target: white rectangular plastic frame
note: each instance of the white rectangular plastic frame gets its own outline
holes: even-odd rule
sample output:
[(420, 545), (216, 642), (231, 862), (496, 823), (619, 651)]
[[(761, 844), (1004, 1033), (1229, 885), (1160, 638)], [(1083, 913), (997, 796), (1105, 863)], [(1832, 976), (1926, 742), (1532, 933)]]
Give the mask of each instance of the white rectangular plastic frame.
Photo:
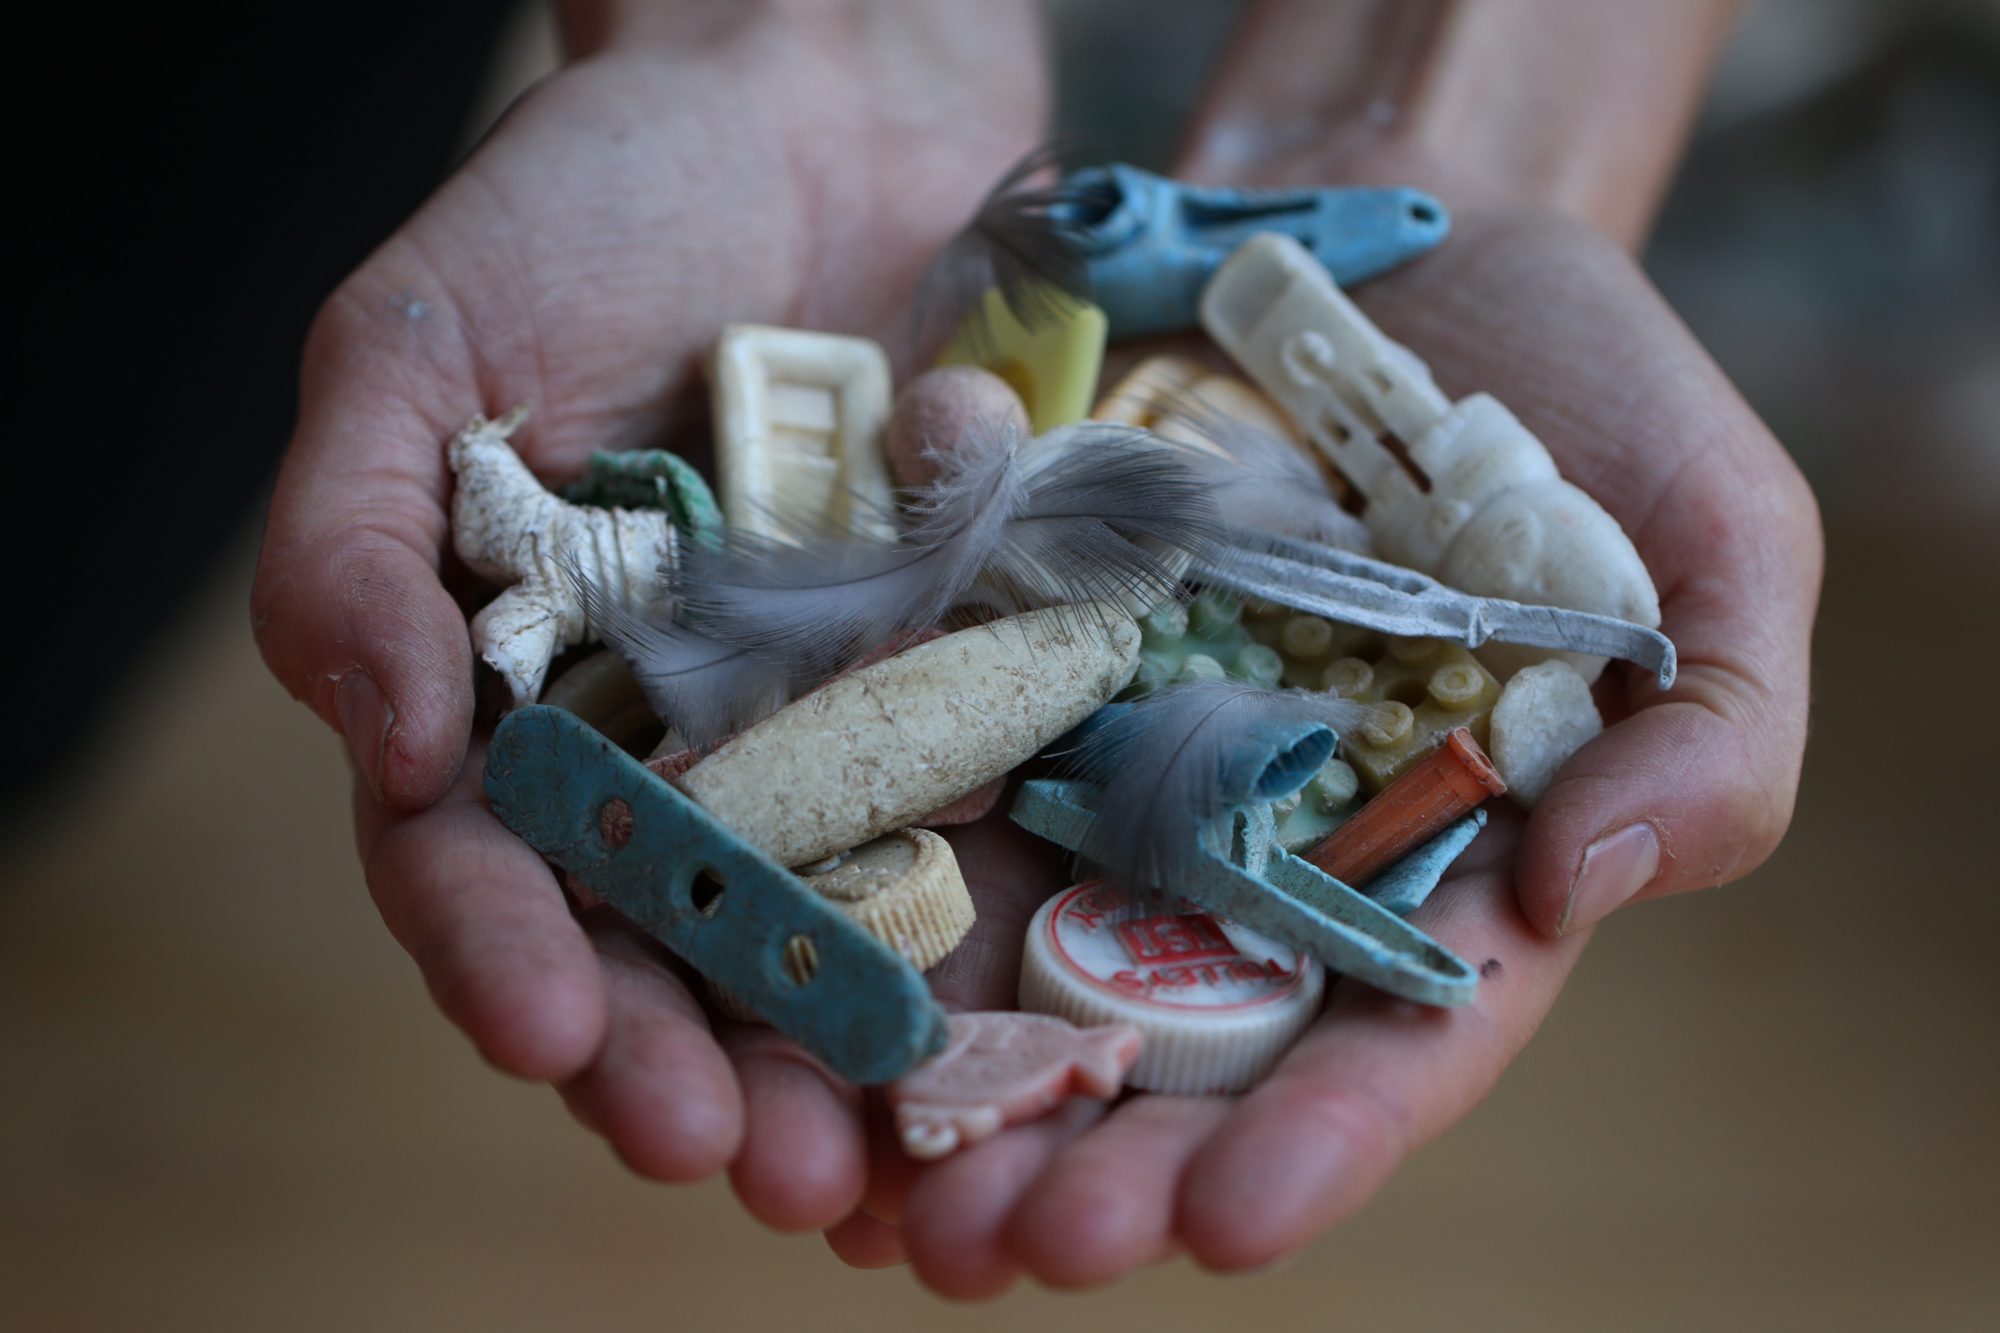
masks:
[(892, 485), (880, 443), (892, 408), (889, 360), (880, 345), (866, 338), (752, 325), (727, 327), (715, 347), (711, 376), (716, 435), (716, 465), (722, 509), (733, 530), (780, 538), (786, 525), (893, 539)]

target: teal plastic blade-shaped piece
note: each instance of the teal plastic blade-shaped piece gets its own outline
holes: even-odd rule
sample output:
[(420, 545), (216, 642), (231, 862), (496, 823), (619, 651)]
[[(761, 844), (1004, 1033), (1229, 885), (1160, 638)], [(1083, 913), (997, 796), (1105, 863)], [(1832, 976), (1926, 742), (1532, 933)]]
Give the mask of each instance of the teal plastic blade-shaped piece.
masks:
[[(1426, 934), (1369, 897), (1297, 857), (1272, 846), (1263, 857), (1261, 875), (1250, 873), (1209, 850), (1192, 882), (1163, 886), (1212, 912), (1310, 954), (1329, 969), (1406, 999), (1440, 1008), (1465, 1004), (1474, 998), (1479, 980), (1475, 969)], [(1089, 803), (1096, 790), (1082, 783), (1035, 779), (1023, 784), (1010, 815), (1027, 830), (1074, 851), (1082, 845), (1093, 816)]]
[(539, 852), (572, 873), (644, 931), (850, 1081), (865, 1085), (890, 1082), (945, 1045), (946, 1017), (913, 967), (803, 883), (565, 709), (536, 705), (513, 712), (498, 726), (487, 751), (483, 785), (494, 814)]

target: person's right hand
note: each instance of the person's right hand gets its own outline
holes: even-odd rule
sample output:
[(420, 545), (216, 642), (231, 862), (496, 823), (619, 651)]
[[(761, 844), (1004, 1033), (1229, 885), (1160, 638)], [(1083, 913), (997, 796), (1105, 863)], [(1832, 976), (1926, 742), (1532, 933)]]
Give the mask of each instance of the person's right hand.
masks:
[(256, 639), (278, 680), (344, 736), (356, 770), (357, 842), (372, 894), (389, 928), (417, 962), (438, 1005), (500, 1070), (557, 1084), (574, 1112), (643, 1175), (694, 1180), (730, 1165), (746, 1206), (768, 1224), (823, 1227), (852, 1210), (866, 1172), (842, 1090), (786, 1044), (749, 1029), (718, 1043), (686, 985), (646, 946), (611, 924), (574, 919), (548, 867), (489, 813), (480, 794), (471, 651), (464, 613), (439, 576), (449, 544), (446, 442), (469, 418), (530, 404), (535, 414), (515, 442), (546, 480), (575, 472), (592, 450), (660, 442), (718, 331), (734, 321), (900, 335), (920, 268), (971, 212), (984, 189), (1038, 136), (1044, 92), (1034, 5), (847, 3), (792, 13), (724, 3), (606, 5), (568, 15), (579, 58), (524, 97), (435, 196), (332, 295), (318, 316), (304, 355), (300, 417), (273, 499), (252, 601)]

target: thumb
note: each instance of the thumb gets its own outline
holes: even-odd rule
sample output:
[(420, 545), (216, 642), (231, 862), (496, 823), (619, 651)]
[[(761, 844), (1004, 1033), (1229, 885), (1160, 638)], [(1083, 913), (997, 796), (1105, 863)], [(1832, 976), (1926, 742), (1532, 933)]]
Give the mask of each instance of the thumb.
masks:
[(1587, 928), (1626, 902), (1727, 882), (1750, 872), (1770, 856), (1789, 824), (1798, 788), (1809, 697), (1809, 639), (1822, 559), (1816, 507), (1797, 472), (1776, 459), (1754, 479), (1735, 469), (1677, 498), (1675, 520), (1700, 540), (1672, 540), (1674, 579), (1662, 587), (1663, 627), (1680, 649), (1681, 673), (1672, 691), (1661, 695), (1647, 680), (1633, 682), (1635, 711), (1570, 758), (1533, 812), (1518, 863), (1517, 890), (1529, 921), (1549, 936)]
[(252, 592), (252, 627), (265, 660), (284, 687), (344, 736), (353, 762), (377, 799), (402, 810), (427, 807), (449, 787), (463, 760), (473, 715), (472, 658), (463, 615), (438, 578), (439, 553), (447, 530), (444, 436), (479, 407), (476, 393), (453, 391), (438, 375), (434, 349), (414, 356), (398, 345), (395, 323), (351, 296), (337, 293), (317, 319), (306, 350), (300, 418), (275, 489)]

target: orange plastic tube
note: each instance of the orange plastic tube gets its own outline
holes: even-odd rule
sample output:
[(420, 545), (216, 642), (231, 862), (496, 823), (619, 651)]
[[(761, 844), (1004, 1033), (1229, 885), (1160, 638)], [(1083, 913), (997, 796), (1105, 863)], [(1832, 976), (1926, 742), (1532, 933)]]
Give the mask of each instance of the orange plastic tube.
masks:
[(1504, 795), (1506, 784), (1467, 728), (1454, 729), (1431, 753), (1391, 783), (1330, 835), (1305, 853), (1304, 859), (1351, 887), (1360, 887), (1492, 796)]

